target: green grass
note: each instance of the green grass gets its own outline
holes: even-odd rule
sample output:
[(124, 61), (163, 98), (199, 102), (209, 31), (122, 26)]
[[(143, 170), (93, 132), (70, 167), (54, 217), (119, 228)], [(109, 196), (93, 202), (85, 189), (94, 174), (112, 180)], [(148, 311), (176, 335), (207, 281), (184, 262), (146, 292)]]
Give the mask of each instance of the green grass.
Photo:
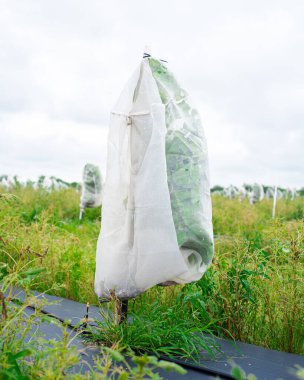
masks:
[(102, 314), (97, 326), (89, 329), (90, 333), (89, 339), (104, 344), (110, 345), (114, 342), (120, 342), (121, 345), (131, 348), (138, 353), (148, 352), (157, 355), (161, 354), (170, 357), (177, 356), (181, 358), (187, 358), (198, 359), (201, 355), (203, 349), (209, 357), (214, 356), (221, 350), (212, 338), (212, 331), (214, 331), (214, 321), (210, 320), (209, 316), (206, 312), (204, 304), (200, 298), (200, 294), (189, 291), (185, 292), (183, 288), (176, 287), (164, 291), (163, 289), (157, 288), (140, 296), (135, 300), (130, 300), (129, 305), (128, 320), (121, 324), (117, 324), (118, 318), (114, 303), (112, 312), (107, 311)]
[(34, 259), (39, 258), (41, 265), (47, 268), (47, 273), (39, 277), (35, 289), (42, 291), (52, 288), (52, 292), (57, 295), (84, 302), (97, 303), (97, 298), (93, 291), (95, 260), (95, 248), (100, 226), (100, 209), (86, 210), (84, 223), (78, 221), (79, 209), (79, 194), (72, 189), (49, 193), (40, 189), (36, 191), (30, 188), (16, 190), (14, 198), (1, 202), (0, 215), (0, 259), (10, 263), (12, 269), (14, 269), (13, 261), (20, 257), (27, 262)]
[[(33, 296), (31, 289), (41, 272), (45, 272), (43, 268), (30, 269), (35, 265), (39, 267), (39, 258), (25, 263), (20, 256), (14, 263), (14, 270), (6, 263), (0, 262), (0, 380), (28, 380), (32, 379), (61, 380), (95, 379), (102, 380), (124, 380), (131, 379), (136, 380), (149, 379), (158, 380), (162, 379), (158, 373), (159, 369), (185, 374), (185, 370), (177, 364), (158, 359), (154, 356), (146, 355), (139, 356), (125, 346), (114, 343), (110, 347), (100, 346), (99, 355), (93, 357), (94, 369), (81, 356), (83, 348), (79, 349), (72, 343), (79, 334), (77, 330), (72, 331), (68, 328), (69, 320), (62, 323), (42, 312), (43, 307), (48, 304), (46, 300)], [(55, 327), (54, 339), (47, 339), (38, 330), (42, 323), (51, 324)], [(23, 287), (26, 298), (21, 302), (12, 291), (14, 286)], [(81, 375), (80, 368), (86, 364), (87, 371)], [(71, 368), (77, 366), (79, 373), (71, 372)], [(57, 338), (61, 332), (61, 339)], [(29, 306), (33, 312), (29, 312)]]
[[(266, 200), (251, 206), (248, 201), (231, 200), (216, 196), (213, 200), (215, 243), (215, 257), (211, 267), (203, 278), (196, 283), (172, 288), (153, 288), (130, 303), (130, 314), (134, 320), (127, 326), (118, 326), (109, 319), (107, 326), (101, 324), (95, 338), (108, 345), (119, 342), (142, 352), (147, 350), (185, 357), (197, 355), (200, 344), (206, 349), (211, 346), (199, 333), (207, 331), (232, 337), (239, 340), (289, 352), (304, 354), (304, 285), (303, 281), (304, 275), (304, 198), (299, 198), (293, 201), (279, 200), (277, 206), (277, 218), (273, 221), (271, 217), (272, 202)], [(44, 267), (46, 272), (37, 275), (31, 284), (31, 288), (80, 301), (94, 304), (98, 302), (93, 289), (95, 262), (95, 249), (100, 227), (100, 209), (86, 210), (83, 222), (78, 222), (79, 206), (79, 194), (72, 189), (49, 192), (29, 188), (13, 190), (14, 197), (2, 198), (0, 212), (0, 262), (6, 263), (8, 274), (18, 270), (20, 265), (27, 263), (29, 268)]]
[(214, 264), (206, 276), (196, 284), (204, 291), (204, 298), (210, 315), (218, 317), (222, 327), (230, 332), (235, 338), (239, 340), (293, 353), (304, 353), (304, 316), (301, 311), (304, 307), (304, 286), (303, 282), (304, 274), (304, 221), (287, 221), (277, 220), (269, 223), (259, 232), (250, 234), (245, 237), (237, 237), (218, 239), (217, 244), (217, 255), (214, 260)]

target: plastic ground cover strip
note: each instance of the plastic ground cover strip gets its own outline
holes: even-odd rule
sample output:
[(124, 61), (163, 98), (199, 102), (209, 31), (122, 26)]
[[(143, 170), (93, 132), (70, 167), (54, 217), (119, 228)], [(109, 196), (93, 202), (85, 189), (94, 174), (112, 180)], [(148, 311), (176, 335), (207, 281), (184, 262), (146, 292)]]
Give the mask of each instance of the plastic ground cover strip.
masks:
[[(33, 295), (38, 298), (43, 298), (52, 303), (51, 305), (45, 305), (40, 311), (50, 317), (58, 320), (59, 322), (70, 321), (67, 326), (72, 346), (76, 346), (81, 356), (81, 363), (69, 368), (67, 372), (77, 374), (84, 374), (92, 369), (96, 371), (94, 358), (100, 355), (100, 349), (95, 345), (88, 345), (83, 341), (82, 336), (77, 328), (79, 327), (79, 322), (82, 318), (82, 312), (86, 309), (86, 305), (70, 300), (33, 291)], [(210, 380), (218, 378), (218, 372), (213, 370), (205, 369), (190, 363), (180, 363), (180, 365), (184, 365), (187, 370), (187, 376), (177, 374), (168, 372), (161, 369), (157, 370), (160, 376), (165, 380), (177, 380), (181, 379), (204, 380)], [(59, 340), (63, 339), (62, 331), (56, 325), (45, 322), (41, 322), (38, 326), (34, 325), (32, 331), (28, 332), (26, 339), (31, 339), (31, 333), (37, 333), (42, 336), (47, 340)], [(21, 289), (15, 287), (13, 296), (23, 302), (25, 298), (25, 292)], [(98, 307), (90, 307), (89, 318), (100, 316)], [(30, 306), (25, 309), (24, 318), (25, 319), (34, 312), (35, 308)], [(227, 376), (223, 373), (222, 379), (230, 379), (231, 377)], [(127, 356), (126, 359), (132, 367), (133, 364)], [(169, 358), (162, 357), (159, 359), (173, 361)], [(58, 304), (54, 304), (57, 300)], [(44, 349), (41, 345), (40, 349)]]
[[(293, 368), (297, 365), (304, 367), (304, 356), (287, 353), (268, 349), (254, 345), (238, 342), (234, 345), (228, 340), (218, 338), (217, 340), (224, 354), (223, 356), (217, 359), (206, 359), (206, 356), (200, 360), (199, 364), (205, 368), (220, 374), (224, 374), (228, 377), (231, 370), (231, 359), (247, 373), (252, 373), (256, 376), (258, 380), (275, 380), (279, 379), (288, 380), (293, 380), (297, 378), (294, 373)], [(86, 305), (74, 301), (37, 292), (33, 292), (34, 296), (44, 297), (50, 302), (58, 301), (59, 305), (48, 305), (43, 308), (44, 312), (51, 314), (62, 320), (71, 320), (71, 325), (77, 326), (83, 317), (86, 309)], [(166, 379), (211, 379), (215, 376), (200, 373), (195, 368), (196, 364), (191, 368), (191, 362), (188, 362), (186, 368), (188, 372), (186, 376), (180, 376), (176, 374), (164, 373), (162, 371), (162, 376)], [(47, 337), (53, 339), (57, 330), (52, 330), (52, 326), (43, 323), (42, 332), (46, 333)], [(92, 363), (92, 357), (98, 353), (96, 349), (88, 348), (85, 353), (86, 357), (85, 360)], [(99, 314), (97, 307), (91, 306), (89, 313), (89, 318), (98, 318)], [(22, 290), (16, 288), (14, 292), (15, 296), (23, 301), (24, 299), (24, 294)], [(78, 337), (76, 342), (80, 348), (86, 347)]]

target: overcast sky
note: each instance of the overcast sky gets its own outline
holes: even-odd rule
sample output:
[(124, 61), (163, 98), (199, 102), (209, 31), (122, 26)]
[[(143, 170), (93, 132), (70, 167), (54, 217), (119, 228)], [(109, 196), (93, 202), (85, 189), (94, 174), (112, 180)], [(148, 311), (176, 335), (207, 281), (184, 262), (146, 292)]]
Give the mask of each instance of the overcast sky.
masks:
[(151, 45), (153, 55), (168, 61), (169, 67), (192, 98), (201, 115), (208, 143), (212, 184), (241, 184), (246, 181), (304, 187), (304, 1), (285, 0), (252, 1), (130, 0), (126, 1), (80, 0), (0, 0), (0, 174), (17, 174), (23, 178), (36, 178), (41, 174), (57, 176), (67, 180), (80, 180), (83, 165), (87, 162), (98, 164), (105, 171), (107, 133), (109, 114), (127, 80), (140, 62), (144, 46)]

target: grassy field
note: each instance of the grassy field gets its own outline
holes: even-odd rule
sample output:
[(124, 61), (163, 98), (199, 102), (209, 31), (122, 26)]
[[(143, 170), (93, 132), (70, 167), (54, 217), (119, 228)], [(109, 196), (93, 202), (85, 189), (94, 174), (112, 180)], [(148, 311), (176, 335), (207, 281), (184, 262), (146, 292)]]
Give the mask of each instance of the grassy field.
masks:
[[(213, 196), (213, 216), (215, 239), (215, 260), (204, 278), (196, 283), (168, 288), (153, 288), (130, 303), (130, 311), (134, 318), (133, 327), (101, 326), (96, 338), (110, 345), (119, 341), (122, 345), (143, 351), (147, 350), (181, 356), (194, 356), (201, 344), (208, 350), (209, 342), (195, 337), (197, 331), (206, 331), (266, 347), (304, 355), (304, 198), (298, 198), (292, 201), (279, 199), (277, 206), (277, 219), (271, 220), (272, 202), (266, 200), (251, 206), (248, 201), (231, 200), (218, 196)], [(8, 276), (26, 269), (30, 270), (41, 268), (42, 272), (31, 278), (31, 288), (83, 302), (98, 303), (93, 289), (96, 245), (101, 221), (99, 209), (86, 210), (83, 221), (79, 222), (79, 193), (72, 189), (49, 192), (42, 189), (34, 190), (29, 187), (16, 189), (0, 198), (0, 255), (1, 271)], [(0, 189), (0, 194), (7, 193), (4, 189)], [(29, 280), (25, 276), (24, 285)]]

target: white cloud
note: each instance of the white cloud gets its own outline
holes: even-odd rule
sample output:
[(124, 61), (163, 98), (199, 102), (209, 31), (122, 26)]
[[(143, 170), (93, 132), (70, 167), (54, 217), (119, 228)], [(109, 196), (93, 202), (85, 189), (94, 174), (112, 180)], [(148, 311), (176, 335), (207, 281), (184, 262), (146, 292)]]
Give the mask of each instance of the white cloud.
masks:
[(105, 169), (107, 143), (107, 128), (94, 124), (64, 120), (51, 119), (46, 114), (28, 113), (21, 113), (19, 114), (7, 114), (2, 116), (1, 124), (6, 127), (2, 127), (1, 132), (3, 137), (0, 141), (1, 161), (0, 170), (4, 173), (16, 173), (16, 168), (23, 179), (29, 178), (34, 179), (41, 175), (55, 175), (70, 181), (81, 179), (81, 174), (82, 168), (88, 161), (99, 165), (104, 173)]
[(42, 2), (9, 0), (1, 2), (0, 29), (0, 173), (16, 174), (33, 178), (40, 174), (52, 174), (71, 180), (80, 178), (82, 166), (87, 161), (100, 162), (104, 172), (108, 115), (127, 79), (139, 63), (143, 47), (147, 44), (152, 44), (152, 53), (169, 61), (169, 66), (192, 96), (200, 111), (208, 139), (212, 182), (225, 184), (260, 181), (267, 183), (279, 181), (282, 185), (303, 186), (303, 167), (302, 148), (304, 141), (303, 123), (304, 79), (303, 69), (304, 61), (303, 41), (304, 37), (304, 3), (299, 1), (283, 1), (279, 0), (247, 2), (217, 0), (213, 2), (189, 0), (143, 2), (139, 0), (121, 1), (46, 0)]

